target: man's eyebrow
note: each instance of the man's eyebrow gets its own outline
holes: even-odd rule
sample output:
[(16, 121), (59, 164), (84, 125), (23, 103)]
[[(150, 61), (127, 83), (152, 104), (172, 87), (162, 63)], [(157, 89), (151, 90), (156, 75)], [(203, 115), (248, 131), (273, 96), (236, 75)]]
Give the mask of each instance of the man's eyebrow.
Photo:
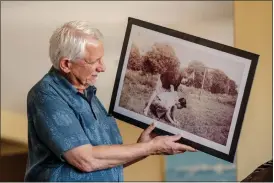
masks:
[(94, 62), (96, 62), (102, 58), (98, 58), (96, 59), (92, 59), (89, 61), (93, 63)]

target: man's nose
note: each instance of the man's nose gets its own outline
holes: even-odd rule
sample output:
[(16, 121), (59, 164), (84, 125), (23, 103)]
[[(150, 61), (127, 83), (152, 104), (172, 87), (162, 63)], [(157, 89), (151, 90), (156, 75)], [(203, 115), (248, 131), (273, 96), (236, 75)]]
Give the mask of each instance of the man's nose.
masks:
[(98, 65), (97, 70), (99, 72), (105, 72), (106, 68), (105, 64), (103, 63), (105, 62), (102, 62)]

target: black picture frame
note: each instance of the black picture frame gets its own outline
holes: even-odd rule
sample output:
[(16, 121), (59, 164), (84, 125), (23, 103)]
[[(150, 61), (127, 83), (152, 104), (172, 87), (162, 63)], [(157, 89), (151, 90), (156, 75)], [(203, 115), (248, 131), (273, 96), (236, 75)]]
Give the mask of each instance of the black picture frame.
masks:
[[(108, 113), (117, 119), (143, 129), (147, 128), (152, 121), (156, 121), (156, 126), (155, 133), (162, 135), (172, 135), (176, 134), (175, 131), (167, 130), (167, 127), (162, 125), (168, 125), (151, 118), (146, 117), (146, 116), (124, 108), (129, 113), (121, 112), (119, 105), (120, 99), (119, 96), (119, 92), (121, 97), (127, 66), (128, 61), (127, 57), (130, 53), (131, 45), (129, 45), (129, 41), (131, 41), (131, 35), (134, 30), (142, 30), (150, 33), (150, 35), (155, 34), (159, 35), (161, 38), (172, 39), (176, 39), (178, 43), (183, 42), (187, 45), (194, 45), (200, 48), (211, 51), (218, 54), (223, 54), (230, 58), (235, 58), (234, 62), (243, 64), (242, 75), (240, 81), (242, 87), (238, 88), (237, 95), (233, 110), (233, 115), (231, 118), (231, 122), (225, 145), (221, 145), (208, 139), (204, 140), (204, 137), (197, 137), (189, 132), (190, 136), (183, 136), (187, 132), (181, 133), (183, 137), (180, 142), (191, 146), (203, 152), (232, 163), (234, 160), (237, 146), (244, 118), (255, 73), (259, 58), (258, 54), (253, 53), (226, 45), (209, 40), (182, 32), (141, 20), (135, 18), (129, 17), (122, 48), (118, 67)], [(234, 95), (236, 94), (230, 94), (231, 89), (227, 89), (227, 96)], [(202, 50), (201, 52), (195, 52), (195, 55), (202, 54)], [(227, 147), (229, 136), (230, 138), (229, 146)], [(203, 73), (204, 79), (205, 77), (206, 69)], [(137, 105), (136, 100), (132, 102), (132, 103)], [(192, 138), (191, 135), (195, 136), (196, 139)], [(238, 112), (235, 115), (236, 107)], [(173, 126), (172, 129), (179, 129)], [(155, 41), (159, 40), (156, 36)], [(134, 96), (128, 96), (129, 99)], [(231, 132), (231, 128), (235, 130)], [(214, 135), (218, 136), (218, 132)], [(232, 64), (232, 61), (227, 64)], [(234, 115), (234, 121), (232, 121)], [(212, 64), (219, 62), (217, 61)], [(242, 92), (240, 97), (240, 92)], [(231, 127), (233, 123), (233, 128)]]

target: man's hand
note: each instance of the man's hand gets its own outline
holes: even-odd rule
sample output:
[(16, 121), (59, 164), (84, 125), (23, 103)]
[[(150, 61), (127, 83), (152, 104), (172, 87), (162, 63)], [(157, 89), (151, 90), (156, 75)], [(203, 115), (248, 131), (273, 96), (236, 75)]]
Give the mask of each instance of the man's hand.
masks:
[(179, 143), (175, 142), (178, 141), (181, 137), (180, 135), (176, 135), (174, 136), (160, 136), (156, 137), (148, 143), (152, 143), (151, 144), (152, 147), (153, 145), (152, 154), (157, 155), (162, 155), (160, 154), (168, 155), (172, 155), (182, 153), (186, 152), (184, 151), (196, 152), (197, 150), (189, 146)]
[[(153, 129), (155, 128), (155, 124), (153, 122), (151, 125), (142, 132), (137, 141), (137, 143), (145, 143), (151, 141), (154, 137), (158, 136), (156, 134), (152, 133)], [(124, 167), (130, 166), (131, 165), (148, 157), (149, 156), (143, 156), (143, 157), (136, 159), (124, 165)]]
[(170, 136), (158, 136), (151, 132), (155, 129), (155, 125), (153, 122), (150, 126), (143, 131), (138, 139), (137, 143), (144, 142), (151, 142), (151, 144), (153, 147), (153, 154), (158, 155), (164, 154), (167, 155), (171, 155), (180, 153), (184, 153), (185, 151), (196, 152), (197, 150), (191, 147), (177, 142), (181, 137), (180, 135)]
[(153, 122), (150, 126), (143, 131), (137, 141), (138, 143), (143, 142), (148, 142), (150, 141), (158, 135), (155, 134), (151, 132), (155, 129), (155, 125)]

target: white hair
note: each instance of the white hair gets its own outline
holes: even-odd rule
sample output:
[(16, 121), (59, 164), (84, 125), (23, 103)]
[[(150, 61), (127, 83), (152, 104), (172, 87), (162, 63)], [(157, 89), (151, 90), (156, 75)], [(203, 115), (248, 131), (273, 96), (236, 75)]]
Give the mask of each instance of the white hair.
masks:
[(103, 41), (103, 36), (101, 32), (96, 28), (92, 27), (91, 23), (86, 21), (71, 21), (66, 23), (60, 27), (56, 29), (50, 39), (49, 53), (50, 59), (52, 63), (54, 68), (59, 69), (59, 63), (62, 57), (66, 57), (70, 60), (73, 61), (76, 59), (80, 59), (84, 57), (85, 53), (86, 44), (89, 42), (88, 38), (91, 37), (96, 40)]

